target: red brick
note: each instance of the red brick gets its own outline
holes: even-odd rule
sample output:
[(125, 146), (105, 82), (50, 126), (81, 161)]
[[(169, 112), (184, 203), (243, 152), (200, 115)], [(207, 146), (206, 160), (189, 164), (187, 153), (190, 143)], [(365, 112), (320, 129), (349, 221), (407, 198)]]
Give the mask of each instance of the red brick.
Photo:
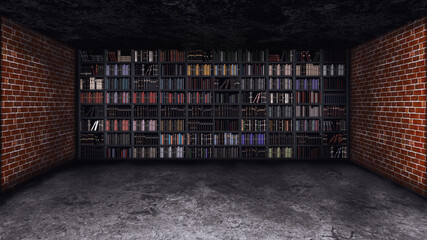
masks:
[[(425, 24), (427, 18), (408, 24), (356, 47), (351, 50), (351, 102), (350, 113), (352, 130), (350, 134), (351, 143), (351, 160), (396, 182), (426, 196), (426, 149), (427, 143), (426, 136), (426, 66), (426, 43), (425, 39), (427, 35)], [(393, 58), (395, 62), (391, 64), (390, 58)]]
[[(2, 61), (1, 73), (2, 77), (2, 105), (1, 124), (3, 136), (1, 145), (2, 153), (1, 165), (2, 171), (0, 189), (4, 190), (12, 188), (35, 175), (61, 163), (74, 158), (75, 150), (74, 140), (75, 136), (74, 126), (75, 122), (75, 102), (74, 95), (75, 89), (74, 68), (74, 50), (35, 31), (13, 22), (6, 18), (2, 18), (2, 33), (0, 41), (2, 45), (2, 59), (7, 61)], [(53, 137), (41, 139), (43, 134), (47, 134)], [(58, 135), (70, 136), (66, 138), (57, 138)], [(61, 152), (57, 152), (57, 146), (61, 146)], [(39, 106), (35, 110), (32, 106)], [(13, 108), (17, 106), (21, 108)]]

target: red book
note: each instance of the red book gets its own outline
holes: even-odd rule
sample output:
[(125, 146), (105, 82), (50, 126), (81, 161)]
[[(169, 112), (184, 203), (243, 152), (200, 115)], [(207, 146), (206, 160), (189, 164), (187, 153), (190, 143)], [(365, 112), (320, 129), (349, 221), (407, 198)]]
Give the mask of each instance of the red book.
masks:
[(117, 131), (118, 125), (118, 120), (114, 120), (114, 131)]

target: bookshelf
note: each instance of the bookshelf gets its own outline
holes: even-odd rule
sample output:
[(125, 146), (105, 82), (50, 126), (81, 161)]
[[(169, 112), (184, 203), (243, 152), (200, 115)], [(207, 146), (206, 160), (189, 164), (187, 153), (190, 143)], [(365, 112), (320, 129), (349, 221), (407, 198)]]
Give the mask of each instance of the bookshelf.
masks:
[(107, 49), (99, 51), (80, 50), (78, 60), (78, 114), (79, 118), (78, 145), (78, 159), (344, 159), (348, 158), (348, 53), (344, 51), (315, 50), (176, 50)]

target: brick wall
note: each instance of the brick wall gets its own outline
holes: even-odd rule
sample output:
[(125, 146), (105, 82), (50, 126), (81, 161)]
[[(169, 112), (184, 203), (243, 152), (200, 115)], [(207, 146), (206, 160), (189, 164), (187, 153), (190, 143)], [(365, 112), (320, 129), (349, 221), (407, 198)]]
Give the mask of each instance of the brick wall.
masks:
[(1, 132), (2, 136), (1, 143), (1, 190), (8, 190), (36, 175), (63, 162), (74, 158), (75, 154), (75, 86), (74, 63), (74, 50), (62, 44), (35, 31), (14, 22), (6, 18), (1, 18)]
[(351, 76), (350, 80), (351, 104), (350, 110), (351, 124), (350, 138), (351, 154), (351, 160), (416, 192), (427, 197), (426, 162), (426, 94), (426, 45), (427, 39), (426, 18), (422, 18), (378, 37), (351, 50)]

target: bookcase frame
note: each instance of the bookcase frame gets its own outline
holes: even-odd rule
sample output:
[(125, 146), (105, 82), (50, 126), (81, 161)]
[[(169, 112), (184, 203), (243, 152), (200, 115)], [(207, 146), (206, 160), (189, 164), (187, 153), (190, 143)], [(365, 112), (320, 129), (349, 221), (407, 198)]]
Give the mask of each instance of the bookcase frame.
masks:
[[(104, 57), (104, 62), (83, 62), (81, 59), (81, 50), (78, 51), (76, 60), (77, 64), (76, 82), (77, 92), (77, 140), (76, 138), (77, 148), (76, 153), (77, 159), (86, 160), (90, 158), (82, 157), (81, 146), (95, 147), (94, 146), (81, 144), (81, 128), (82, 120), (87, 119), (81, 115), (82, 106), (88, 105), (80, 101), (80, 96), (82, 92), (91, 91), (80, 88), (80, 78), (89, 76), (81, 76), (81, 68), (82, 64), (101, 64), (105, 67), (103, 74), (96, 77), (103, 79), (103, 90), (95, 90), (103, 93), (104, 100), (102, 104), (95, 104), (103, 107), (103, 117), (99, 119), (104, 121), (104, 130), (98, 133), (103, 134), (104, 144), (98, 147), (103, 149), (103, 155), (100, 159), (107, 159), (107, 132), (105, 128), (107, 119), (112, 119), (107, 114), (107, 109), (108, 105), (118, 105), (116, 104), (106, 104), (106, 94), (109, 90), (105, 88), (106, 78), (115, 76), (107, 76), (105, 72), (107, 64), (121, 63), (130, 64), (130, 75), (125, 77), (129, 78), (130, 89), (126, 90), (113, 90), (116, 91), (126, 91), (130, 92), (130, 102), (124, 106), (130, 106), (131, 110), (131, 117), (128, 117), (130, 131), (124, 132), (120, 131), (108, 132), (109, 133), (130, 133), (130, 145), (122, 146), (130, 149), (129, 158), (110, 158), (113, 159), (144, 159), (132, 157), (133, 151), (136, 146), (134, 141), (135, 131), (132, 127), (132, 123), (136, 118), (134, 113), (135, 105), (132, 100), (134, 91), (149, 91), (157, 93), (157, 103), (150, 106), (157, 106), (157, 117), (151, 117), (149, 118), (157, 120), (157, 132), (144, 132), (151, 134), (157, 134), (159, 138), (159, 143), (152, 146), (157, 148), (157, 158), (143, 158), (148, 160), (175, 159), (189, 159), (187, 155), (191, 146), (187, 144), (187, 138), (192, 131), (189, 130), (189, 105), (198, 105), (194, 103), (188, 103), (187, 95), (191, 91), (208, 91), (212, 93), (213, 102), (207, 105), (212, 106), (212, 113), (213, 131), (202, 131), (213, 135), (219, 131), (215, 129), (215, 119), (221, 119), (215, 116), (215, 106), (225, 106), (230, 104), (224, 103), (215, 103), (215, 92), (230, 92), (231, 90), (217, 89), (191, 89), (187, 86), (188, 78), (194, 78), (186, 73), (188, 64), (211, 64), (211, 75), (198, 77), (214, 79), (224, 77), (239, 79), (239, 89), (231, 92), (238, 92), (239, 100), (236, 105), (242, 110), (242, 106), (255, 105), (265, 106), (266, 110), (266, 117), (256, 117), (250, 119), (261, 119), (265, 120), (265, 131), (261, 132), (265, 134), (265, 145), (255, 145), (255, 147), (266, 148), (266, 153), (264, 158), (245, 158), (242, 154), (242, 148), (252, 146), (241, 143), (242, 130), (241, 125), (242, 119), (246, 119), (242, 115), (242, 111), (239, 111), (238, 124), (238, 131), (230, 131), (238, 134), (239, 138), (239, 144), (228, 146), (238, 148), (238, 159), (257, 159), (286, 160), (317, 159), (348, 160), (350, 156), (349, 135), (349, 71), (349, 50), (345, 51), (346, 58), (345, 62), (338, 61), (333, 64), (344, 64), (345, 68), (345, 76), (338, 76), (345, 79), (345, 89), (337, 91), (344, 93), (346, 97), (345, 106), (345, 117), (337, 118), (345, 120), (345, 131), (341, 131), (346, 138), (346, 142), (342, 146), (346, 147), (347, 151), (347, 158), (332, 158), (326, 157), (325, 150), (326, 145), (323, 141), (323, 134), (326, 133), (323, 122), (325, 119), (323, 108), (326, 105), (334, 105), (332, 104), (325, 104), (324, 92), (329, 91), (324, 89), (324, 78), (329, 78), (330, 76), (323, 76), (323, 65), (331, 62), (324, 62), (324, 50), (320, 50), (320, 62), (299, 62), (296, 58), (296, 54), (297, 50), (291, 50), (293, 57), (292, 62), (269, 62), (269, 50), (265, 48), (265, 61), (249, 62), (242, 61), (242, 55), (244, 50), (237, 50), (238, 54), (238, 62), (217, 62), (213, 61), (207, 62), (188, 62), (188, 50), (185, 49), (184, 62), (160, 62), (160, 49), (156, 50), (157, 54), (157, 58), (155, 62), (136, 62), (134, 55), (134, 49), (130, 49), (131, 57), (131, 62), (109, 62), (108, 50), (101, 50)], [(160, 147), (167, 147), (160, 144), (160, 124), (162, 120), (171, 118), (161, 116), (161, 105), (160, 100), (161, 92), (169, 92), (177, 90), (160, 89), (160, 79), (163, 77), (179, 77), (184, 79), (185, 88), (179, 91), (185, 93), (185, 103), (177, 105), (185, 107), (185, 117), (181, 118), (185, 120), (183, 133), (185, 137), (184, 152), (184, 158), (159, 158)], [(292, 92), (292, 103), (287, 105), (292, 107), (292, 118), (282, 118), (285, 119), (292, 119), (292, 132), (283, 132), (293, 134), (293, 144), (284, 146), (292, 148), (292, 158), (268, 158), (268, 148), (271, 147), (269, 137), (271, 132), (267, 126), (270, 119), (268, 112), (270, 105), (280, 105), (279, 103), (271, 104), (268, 98), (270, 92), (269, 85), (270, 77), (280, 77), (292, 79), (292, 89), (288, 90), (274, 90), (274, 92)], [(320, 131), (306, 132), (296, 131), (296, 120), (302, 119), (296, 117), (296, 91), (296, 78), (319, 78), (319, 87), (318, 91), (321, 97), (320, 104), (314, 104), (320, 106), (320, 117), (314, 117), (319, 120)], [(153, 89), (145, 90), (136, 90), (134, 83), (136, 77), (135, 72), (135, 65), (139, 63), (147, 63), (158, 64), (158, 76), (146, 76), (158, 80), (158, 86), (157, 90)], [(241, 88), (242, 80), (244, 77), (249, 78), (254, 78), (261, 77), (265, 79), (266, 86), (264, 90), (259, 90), (253, 89), (252, 92), (259, 92), (264, 91), (266, 95), (266, 103), (243, 103), (242, 92), (250, 90)], [(297, 145), (297, 133), (319, 133), (321, 144), (315, 145), (320, 150), (318, 158), (300, 158), (296, 157), (296, 150), (298, 146), (303, 147), (309, 147), (314, 145)], [(212, 74), (214, 64), (238, 64), (238, 75), (232, 76), (216, 76)], [(306, 64), (311, 63), (318, 64), (320, 69), (318, 76), (296, 76), (296, 64)], [(292, 64), (292, 76), (270, 76), (268, 69), (269, 64), (286, 64)], [(162, 64), (170, 64), (180, 63), (184, 65), (183, 75), (175, 76), (163, 76), (161, 73)], [(254, 64), (264, 64), (265, 74), (262, 76), (248, 76), (243, 74), (243, 64)], [(208, 147), (212, 149), (212, 156), (215, 145), (198, 145), (195, 147)], [(212, 158), (211, 159), (226, 160), (231, 158)], [(122, 147), (119, 144), (110, 147)], [(309, 89), (303, 90), (299, 91), (313, 91)], [(193, 159), (207, 159), (205, 158), (190, 158)], [(208, 50), (213, 52), (216, 50)]]

